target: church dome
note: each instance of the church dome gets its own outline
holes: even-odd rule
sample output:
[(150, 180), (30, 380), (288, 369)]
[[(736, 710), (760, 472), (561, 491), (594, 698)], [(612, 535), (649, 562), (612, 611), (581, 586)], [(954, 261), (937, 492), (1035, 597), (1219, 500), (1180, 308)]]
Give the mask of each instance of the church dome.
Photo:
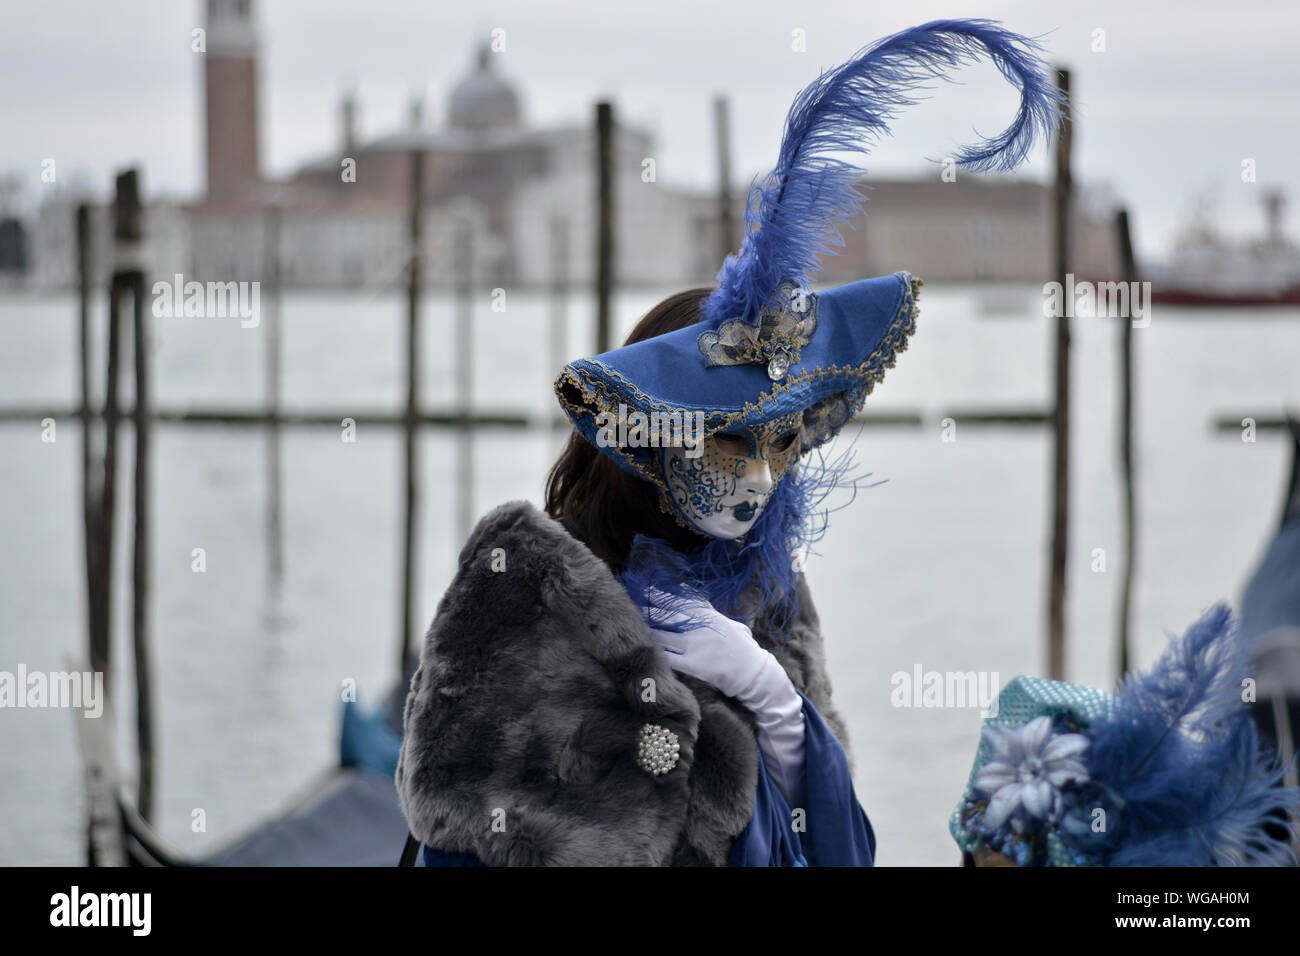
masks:
[(476, 71), (456, 85), (451, 94), (448, 115), (450, 124), (454, 129), (483, 130), (520, 125), (521, 113), (518, 95), (512, 87), (493, 72), (491, 62), (493, 55), (485, 45), (479, 52)]

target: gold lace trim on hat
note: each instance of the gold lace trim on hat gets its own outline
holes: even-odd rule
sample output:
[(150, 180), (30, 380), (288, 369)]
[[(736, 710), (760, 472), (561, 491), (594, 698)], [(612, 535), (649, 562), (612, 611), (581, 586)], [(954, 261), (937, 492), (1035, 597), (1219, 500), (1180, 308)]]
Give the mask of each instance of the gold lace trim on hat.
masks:
[[(754, 401), (732, 410), (707, 413), (703, 439), (763, 415), (783, 394), (800, 385), (842, 375), (859, 376), (861, 383), (814, 403), (804, 413), (804, 426), (801, 430), (804, 454), (827, 440), (858, 411), (887, 370), (895, 366), (898, 354), (906, 350), (920, 310), (917, 301), (923, 280), (904, 271), (898, 275), (908, 287), (896, 314), (875, 350), (862, 364), (808, 368), (776, 383)], [(570, 365), (561, 372), (554, 385), (558, 400), (572, 418), (582, 414), (617, 413), (618, 404), (635, 405), (639, 411), (686, 415), (694, 411), (657, 401), (615, 370), (593, 359), (588, 360), (608, 378), (597, 378)], [(653, 462), (641, 459), (619, 445), (605, 449), (614, 453), (635, 473), (656, 485), (666, 495), (670, 491)], [(626, 391), (618, 392), (612, 382), (618, 381)], [(572, 391), (581, 396), (580, 402), (571, 397)]]

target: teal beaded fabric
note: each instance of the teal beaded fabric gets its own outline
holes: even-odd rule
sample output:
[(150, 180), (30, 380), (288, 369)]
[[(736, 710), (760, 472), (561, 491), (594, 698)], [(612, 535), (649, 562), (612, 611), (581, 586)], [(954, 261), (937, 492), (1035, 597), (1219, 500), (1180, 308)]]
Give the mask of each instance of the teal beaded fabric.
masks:
[[(1088, 727), (1105, 714), (1114, 699), (1112, 695), (1091, 687), (1022, 675), (1012, 679), (999, 694), (996, 713), (986, 718), (983, 724), (1010, 728), (1021, 727), (1040, 715), (1052, 718), (1065, 717), (1077, 731), (1086, 733)], [(980, 842), (980, 835), (966, 828), (963, 821), (963, 813), (973, 796), (972, 781), (990, 759), (989, 747), (982, 733), (965, 791), (950, 819), (949, 830), (962, 851), (973, 853)], [(1076, 862), (1055, 832), (1049, 832), (1046, 839), (1049, 864), (1053, 866), (1073, 866)]]

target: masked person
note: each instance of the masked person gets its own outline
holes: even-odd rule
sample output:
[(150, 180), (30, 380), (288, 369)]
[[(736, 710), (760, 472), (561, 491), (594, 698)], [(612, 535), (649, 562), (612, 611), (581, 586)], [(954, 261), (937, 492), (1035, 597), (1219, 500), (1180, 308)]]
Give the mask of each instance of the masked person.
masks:
[(986, 719), (968, 785), (950, 820), (950, 830), (968, 866), (1201, 866), (1295, 864), (1300, 803), (1299, 788), (1278, 786), (1284, 772), (1270, 748), (1261, 746), (1251, 712), (1255, 701), (1248, 645), (1236, 630), (1227, 605), (1215, 605), (1181, 637), (1174, 639), (1150, 671), (1129, 675), (1115, 695), (1080, 685), (1020, 676), (1000, 692), (995, 713)]
[(922, 83), (986, 53), (1021, 93), (1019, 112), (1004, 133), (958, 152), (957, 163), (967, 169), (1013, 168), (1054, 125), (1059, 99), (1033, 43), (985, 20), (936, 21), (882, 40), (806, 88), (790, 110), (776, 169), (750, 192), (743, 246), (721, 269), (718, 288), (679, 293), (649, 311), (621, 348), (565, 366), (555, 390), (575, 429), (549, 479), (545, 515), (523, 501), (504, 505), (481, 520), (460, 555), (460, 566), (427, 635), (405, 707), (405, 732), (396, 781), (409, 826), (429, 865), (871, 865), (876, 839), (853, 787), (848, 735), (832, 699), (817, 615), (801, 570), (801, 556), (825, 527), (821, 499), (846, 476), (843, 462), (827, 462), (820, 450), (857, 412), (915, 330), (920, 280), (904, 272), (813, 293), (807, 283), (841, 224), (858, 208), (858, 169), (835, 155), (868, 145)]

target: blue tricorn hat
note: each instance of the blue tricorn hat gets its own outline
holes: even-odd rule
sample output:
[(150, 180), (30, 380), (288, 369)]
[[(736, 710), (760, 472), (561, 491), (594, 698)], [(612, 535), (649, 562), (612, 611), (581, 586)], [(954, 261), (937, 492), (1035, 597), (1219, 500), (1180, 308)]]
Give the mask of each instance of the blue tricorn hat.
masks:
[(618, 444), (599, 434), (622, 405), (625, 419), (639, 414), (658, 428), (685, 427), (702, 420), (705, 436), (797, 415), (805, 451), (824, 443), (857, 412), (872, 389), (904, 349), (916, 326), (919, 278), (902, 273), (858, 281), (818, 294), (783, 285), (776, 303), (763, 311), (757, 328), (738, 318), (714, 327), (701, 323), (566, 365), (556, 384), (558, 398), (583, 436), (642, 477), (663, 485), (652, 457), (655, 449), (640, 443)]
[(1237, 631), (1227, 604), (1212, 607), (1145, 672), (1128, 675), (1115, 694), (1075, 684), (1018, 676), (1000, 694), (994, 714), (986, 719), (967, 787), (948, 826), (960, 849), (994, 865), (1042, 866), (1206, 866), (1244, 864), (1294, 864), (1300, 789), (1277, 786), (1283, 774), (1273, 754), (1260, 744), (1251, 712), (1253, 698), (1248, 643)]
[(854, 282), (817, 294), (809, 291), (809, 277), (819, 269), (821, 257), (843, 242), (839, 230), (861, 207), (860, 168), (840, 158), (847, 152), (865, 152), (925, 83), (986, 55), (1022, 94), (1015, 119), (1001, 134), (955, 151), (955, 164), (973, 172), (1016, 168), (1039, 138), (1050, 138), (1063, 100), (1033, 42), (986, 20), (938, 20), (879, 40), (798, 94), (788, 114), (777, 163), (772, 173), (751, 187), (746, 208), (746, 235), (738, 253), (729, 257), (718, 274), (719, 287), (704, 301), (698, 324), (568, 364), (555, 381), (557, 396), (579, 432), (619, 464), (663, 487), (652, 444), (608, 440), (601, 426), (616, 416), (635, 428), (702, 413), (705, 434), (760, 425), (789, 416), (802, 432), (804, 452), (827, 441), (857, 412), (874, 385), (893, 364), (915, 327), (918, 280), (906, 272)]

